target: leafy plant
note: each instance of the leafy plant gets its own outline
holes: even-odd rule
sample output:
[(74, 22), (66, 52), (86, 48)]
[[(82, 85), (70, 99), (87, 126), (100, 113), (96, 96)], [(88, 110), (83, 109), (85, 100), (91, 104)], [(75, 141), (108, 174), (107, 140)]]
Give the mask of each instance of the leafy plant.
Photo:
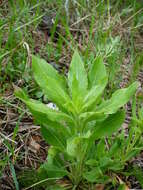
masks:
[(90, 182), (105, 182), (109, 181), (108, 171), (114, 172), (124, 167), (118, 158), (114, 160), (115, 155), (119, 154), (114, 152), (119, 149), (120, 142), (116, 141), (109, 152), (105, 142), (106, 137), (112, 140), (112, 134), (119, 130), (125, 118), (125, 113), (123, 109), (121, 109), (130, 99), (135, 93), (140, 83), (135, 82), (127, 88), (117, 90), (109, 100), (104, 100), (103, 95), (102, 95), (106, 86), (108, 79), (105, 67), (101, 56), (97, 57), (87, 73), (79, 53), (75, 50), (70, 66), (67, 78), (58, 74), (58, 73), (52, 66), (42, 59), (35, 56), (32, 57), (32, 67), (35, 79), (49, 99), (51, 101), (56, 104), (57, 109), (53, 109), (42, 103), (36, 100), (30, 99), (21, 89), (17, 89), (15, 93), (17, 97), (23, 101), (28, 107), (35, 119), (35, 122), (41, 126), (41, 132), (46, 141), (51, 145), (48, 151), (47, 161), (40, 167), (39, 172), (47, 178), (61, 178), (66, 176), (71, 180), (75, 189), (82, 181), (86, 180)]
[[(129, 164), (123, 172), (120, 172), (124, 175), (128, 177), (129, 176), (134, 176), (138, 181), (141, 187), (143, 187), (143, 181), (142, 177), (143, 173), (141, 168), (134, 163), (132, 159), (133, 158), (139, 154), (143, 148), (143, 136), (142, 138), (143, 130), (143, 108), (139, 106), (141, 105), (140, 99), (139, 102), (135, 102), (137, 98), (135, 96), (132, 102), (132, 112), (131, 121), (128, 127), (128, 136), (126, 130), (124, 131), (119, 135), (116, 138), (112, 139), (112, 143), (111, 150), (113, 146), (114, 156), (114, 158), (118, 160), (118, 164), (120, 162), (124, 166), (127, 161), (129, 161)], [(120, 160), (119, 157), (117, 154), (117, 151), (119, 155), (120, 153)]]

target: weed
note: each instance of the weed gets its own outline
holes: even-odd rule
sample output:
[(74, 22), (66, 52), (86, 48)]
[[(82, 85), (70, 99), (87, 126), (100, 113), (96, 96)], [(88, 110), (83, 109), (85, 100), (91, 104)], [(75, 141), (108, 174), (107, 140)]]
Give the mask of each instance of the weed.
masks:
[[(12, 169), (8, 171), (8, 180), (4, 169), (6, 166), (6, 173), (9, 166), (9, 159), (12, 160), (13, 166), (18, 165), (20, 160), (24, 160), (25, 149), (20, 147), (26, 142), (25, 137), (29, 132), (29, 128), (31, 128), (31, 118), (24, 115), (22, 120), (17, 126), (16, 122), (26, 110), (15, 111), (20, 110), (21, 104), (17, 106), (13, 95), (13, 83), (23, 88), (31, 97), (42, 101), (47, 105), (48, 98), (33, 80), (29, 59), (29, 52), (22, 45), (27, 44), (32, 54), (38, 54), (62, 73), (67, 74), (67, 71), (71, 57), (71, 53), (77, 46), (80, 50), (87, 70), (94, 64), (94, 57), (103, 56), (108, 74), (108, 85), (104, 93), (104, 98), (107, 99), (111, 97), (111, 94), (121, 86), (126, 86), (138, 79), (142, 82), (142, 72), (139, 71), (142, 69), (142, 35), (143, 31), (142, 0), (111, 1), (99, 0), (71, 0), (67, 1), (63, 0), (49, 0), (37, 2), (37, 0), (28, 1), (26, 0), (17, 0), (15, 1), (0, 1), (0, 64), (0, 97), (2, 93), (5, 100), (4, 104), (0, 102), (0, 118), (1, 132), (3, 136), (0, 142), (0, 160), (0, 173), (7, 181), (11, 181), (10, 176)], [(44, 31), (40, 31), (39, 24), (43, 20), (43, 16), (52, 19), (53, 26), (50, 30), (50, 35), (45, 35)], [(14, 132), (13, 140), (18, 142), (17, 146), (10, 141), (6, 142), (3, 140)], [(108, 142), (105, 147), (109, 144), (111, 148), (115, 140), (109, 137)], [(35, 158), (41, 161), (45, 158), (45, 153), (42, 158), (37, 154)], [(127, 141), (124, 138), (118, 137), (118, 142)], [(25, 130), (21, 133), (18, 129), (19, 125)], [(19, 149), (21, 151), (13, 156), (10, 155)], [(33, 180), (33, 184), (43, 179), (37, 177), (37, 181)], [(30, 121), (27, 127), (25, 129), (25, 121)], [(26, 163), (23, 161), (23, 168), (27, 167)], [(30, 167), (36, 168), (32, 161)], [(142, 93), (139, 93), (140, 99), (142, 99)], [(30, 186), (32, 183), (32, 179), (30, 179), (31, 183), (26, 183)], [(11, 117), (14, 117), (15, 121), (11, 120)], [(126, 153), (126, 145), (123, 146)], [(127, 136), (127, 131), (125, 130), (125, 136)], [(16, 169), (15, 173), (19, 177)], [(30, 177), (26, 177), (28, 182)], [(85, 184), (85, 189), (89, 188)], [(10, 99), (6, 97), (10, 95)]]
[[(50, 108), (38, 101), (31, 99), (21, 90), (16, 90), (15, 94), (26, 104), (32, 113), (37, 123), (40, 124), (42, 135), (51, 147), (49, 148), (47, 161), (40, 167), (39, 172), (42, 173), (49, 178), (61, 178), (67, 175), (73, 184), (75, 189), (81, 182), (85, 180), (89, 182), (106, 183), (110, 181), (110, 175), (108, 175), (108, 171), (113, 172), (123, 170), (126, 161), (137, 154), (133, 153), (133, 148), (125, 153), (126, 147), (124, 146), (125, 140), (122, 133), (112, 141), (112, 134), (118, 130), (124, 122), (125, 116), (125, 112), (119, 108), (126, 104), (135, 93), (139, 84), (135, 82), (127, 88), (117, 90), (109, 100), (103, 100), (102, 95), (107, 82), (107, 74), (101, 56), (97, 57), (87, 73), (85, 69), (82, 60), (77, 51), (75, 51), (71, 62), (67, 80), (61, 75), (59, 75), (55, 69), (45, 61), (37, 57), (33, 56), (32, 61), (32, 68), (34, 73), (35, 79), (43, 91), (52, 102), (56, 104), (57, 110)], [(110, 149), (106, 148), (105, 139), (108, 136)], [(140, 152), (142, 148), (138, 148), (135, 153)], [(119, 149), (122, 154), (118, 155)], [(115, 151), (117, 151), (117, 158), (115, 152)]]

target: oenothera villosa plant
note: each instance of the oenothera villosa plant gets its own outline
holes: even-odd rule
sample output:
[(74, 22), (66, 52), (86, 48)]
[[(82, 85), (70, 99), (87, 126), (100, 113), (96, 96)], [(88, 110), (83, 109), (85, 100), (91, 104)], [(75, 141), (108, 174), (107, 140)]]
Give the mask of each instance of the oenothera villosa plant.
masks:
[[(75, 51), (71, 62), (67, 78), (61, 75), (49, 64), (46, 61), (35, 56), (32, 57), (32, 67), (34, 75), (36, 81), (50, 101), (57, 105), (58, 110), (51, 109), (47, 105), (35, 100), (29, 98), (22, 90), (18, 90), (15, 92), (16, 96), (26, 104), (33, 115), (36, 121), (41, 127), (41, 132), (46, 141), (52, 146), (49, 148), (47, 161), (39, 169), (45, 171), (45, 175), (51, 178), (68, 176), (68, 177), (76, 187), (82, 180), (87, 180), (92, 182), (96, 182), (97, 176), (101, 178), (102, 174), (102, 170), (97, 166), (95, 170), (91, 166), (97, 165), (97, 150), (104, 150), (104, 138), (109, 137), (120, 128), (125, 118), (125, 113), (123, 109), (121, 109), (130, 99), (134, 95), (139, 84), (136, 81), (127, 88), (117, 90), (109, 100), (104, 100), (104, 90), (107, 84), (108, 79), (105, 66), (101, 57), (97, 57), (87, 72), (78, 51)], [(104, 167), (109, 160), (105, 158), (102, 160)], [(99, 153), (98, 158), (99, 160), (100, 155)], [(97, 145), (96, 141), (98, 142), (98, 147)], [(110, 165), (114, 163), (110, 163)]]

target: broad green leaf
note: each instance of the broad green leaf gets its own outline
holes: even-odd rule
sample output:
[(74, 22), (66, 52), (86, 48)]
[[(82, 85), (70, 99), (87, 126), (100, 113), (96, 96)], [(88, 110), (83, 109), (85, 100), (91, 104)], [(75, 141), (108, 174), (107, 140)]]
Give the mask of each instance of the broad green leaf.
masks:
[(91, 106), (91, 109), (95, 108), (98, 98), (102, 95), (104, 89), (107, 83), (107, 78), (104, 78), (101, 83), (101, 84), (93, 86), (89, 91), (85, 97), (84, 100), (84, 105), (82, 109), (82, 110), (89, 109)]
[(100, 168), (98, 167), (95, 168), (88, 172), (83, 173), (83, 177), (88, 181), (94, 183), (92, 182), (97, 182), (98, 180), (99, 179), (103, 177), (103, 174)]
[[(44, 104), (38, 101), (30, 99), (26, 96), (22, 90), (20, 90), (16, 92), (16, 94), (28, 107), (34, 116), (38, 124), (40, 124), (42, 128), (41, 129), (43, 136), (49, 144), (59, 147), (60, 147), (63, 151), (66, 145), (66, 138), (69, 138), (71, 134), (70, 128), (64, 126), (65, 121), (69, 122), (70, 124), (72, 123), (72, 119), (69, 116), (62, 112), (51, 109)], [(23, 97), (26, 97), (26, 99), (24, 98), (23, 100)]]
[(61, 150), (59, 150), (59, 147), (54, 146), (50, 146), (50, 148), (48, 150), (48, 154), (47, 158), (49, 166), (50, 165), (54, 165), (58, 167), (63, 167), (65, 163), (65, 159), (64, 161), (65, 158), (65, 155), (63, 151), (62, 152), (63, 154), (61, 158)]
[(105, 66), (103, 62), (103, 60), (101, 56), (97, 57), (94, 61), (94, 62), (91, 67), (89, 71), (89, 76), (88, 74), (89, 80), (89, 86), (90, 88), (96, 85), (102, 84), (102, 80), (105, 78), (107, 78), (106, 70)]
[(101, 120), (105, 119), (106, 116), (102, 113), (94, 112), (87, 112), (80, 114), (80, 117), (79, 117), (81, 121), (82, 119), (83, 123), (87, 123), (88, 122), (97, 120)]
[[(59, 129), (58, 130), (58, 126), (60, 128), (57, 124), (55, 125), (54, 123), (54, 127), (51, 123), (51, 121), (49, 125), (42, 125), (41, 127), (41, 131), (42, 135), (48, 144), (52, 145), (57, 147), (63, 151), (65, 150), (66, 144), (66, 139), (64, 135), (63, 137), (64, 133), (64, 132), (60, 130), (63, 128)], [(64, 126), (63, 129), (64, 131)]]
[(80, 157), (81, 155), (79, 153), (79, 149), (81, 154), (82, 153), (86, 151), (87, 145), (87, 139), (89, 139), (91, 135), (90, 131), (88, 131), (85, 135), (74, 137), (68, 139), (67, 142), (67, 152), (70, 156), (75, 157)]
[(37, 120), (44, 120), (48, 119), (52, 121), (61, 122), (66, 122), (64, 121), (71, 122), (72, 122), (72, 118), (68, 115), (62, 112), (54, 110), (50, 108), (44, 104), (39, 101), (31, 99), (28, 99), (27, 95), (25, 100), (25, 98), (23, 98), (24, 94), (25, 93), (21, 90), (15, 92), (16, 96), (21, 100), (27, 105), (31, 112)]
[(48, 144), (55, 146), (61, 149), (63, 150), (61, 151), (65, 150), (66, 144), (67, 139), (71, 137), (72, 136), (71, 132), (68, 127), (69, 126), (65, 126), (59, 123), (50, 121), (51, 120), (48, 120), (43, 122), (39, 121), (38, 123), (41, 125), (41, 129), (42, 135), (45, 139)]
[(47, 96), (48, 96), (49, 100), (53, 101), (55, 103), (60, 107), (64, 107), (64, 104), (68, 101), (70, 100), (69, 96), (68, 96), (66, 87), (66, 83), (64, 80), (57, 72), (52, 66), (42, 59), (39, 58), (35, 56), (33, 56), (32, 59), (32, 67), (34, 74), (35, 79), (38, 84), (42, 89)]
[(73, 156), (71, 157), (76, 157), (79, 149), (79, 145), (81, 144), (81, 138), (77, 137), (73, 137), (75, 138), (71, 138), (67, 140), (67, 151), (68, 155)]
[(68, 122), (72, 122), (72, 119), (66, 114), (62, 112), (54, 110), (50, 108), (44, 104), (38, 101), (31, 99), (30, 100), (25, 102), (34, 116), (36, 116), (38, 119), (38, 113), (39, 115), (39, 116), (43, 116), (44, 118), (44, 116), (48, 119), (52, 121), (61, 122), (67, 121)]
[(41, 172), (45, 172), (46, 173), (48, 178), (61, 178), (67, 175), (68, 172), (62, 167), (58, 167), (54, 165), (52, 165), (47, 162), (45, 162), (39, 169), (40, 174)]
[(103, 103), (98, 107), (96, 111), (106, 114), (110, 114), (114, 113), (121, 107), (129, 101), (131, 97), (135, 94), (136, 91), (139, 86), (139, 82), (135, 82), (127, 88), (117, 90), (112, 96), (111, 99), (108, 100)]
[(64, 77), (58, 73), (56, 69), (54, 69), (54, 67), (45, 61), (45, 60), (33, 55), (32, 56), (32, 62), (33, 70), (35, 70), (39, 68), (40, 69), (39, 71), (41, 70), (43, 75), (47, 74), (49, 77), (53, 78), (58, 81), (63, 88), (66, 89), (66, 81)]
[(123, 123), (125, 118), (125, 112), (123, 111), (118, 111), (117, 113), (107, 116), (109, 117), (102, 122), (99, 122), (96, 124), (93, 136), (94, 139), (99, 139), (104, 137), (109, 136), (111, 135), (119, 129)]
[(82, 103), (84, 95), (85, 96), (87, 89), (88, 84), (86, 70), (85, 72), (84, 63), (82, 61), (80, 56), (77, 50), (76, 50), (72, 58), (68, 75), (68, 83), (70, 92), (72, 96), (72, 99), (74, 103), (79, 109), (80, 110)]

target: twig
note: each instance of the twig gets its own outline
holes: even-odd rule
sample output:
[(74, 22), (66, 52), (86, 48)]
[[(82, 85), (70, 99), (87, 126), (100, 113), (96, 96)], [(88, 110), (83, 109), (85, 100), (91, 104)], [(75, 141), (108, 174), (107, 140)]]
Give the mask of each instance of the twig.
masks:
[(12, 142), (16, 144), (17, 144), (17, 142), (11, 139), (0, 132), (0, 134), (3, 138)]

